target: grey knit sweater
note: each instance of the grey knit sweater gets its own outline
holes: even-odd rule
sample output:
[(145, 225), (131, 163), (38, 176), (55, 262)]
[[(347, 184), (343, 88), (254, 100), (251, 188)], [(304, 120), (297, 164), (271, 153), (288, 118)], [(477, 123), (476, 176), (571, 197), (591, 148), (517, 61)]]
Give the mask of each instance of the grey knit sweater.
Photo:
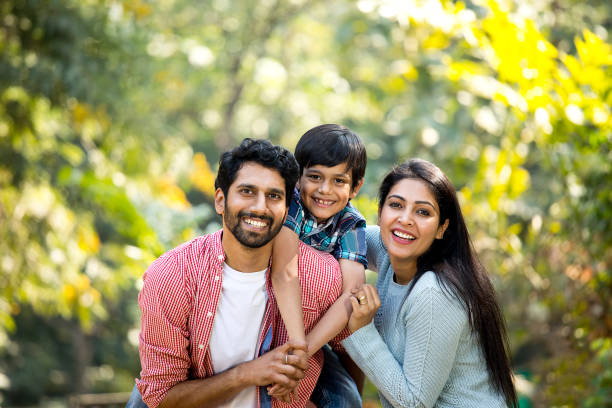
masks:
[(366, 231), (369, 269), (378, 271), (377, 288), (382, 303), (373, 321), (355, 332), (342, 342), (348, 353), (378, 389), (383, 407), (449, 407), (489, 408), (506, 407), (503, 396), (495, 391), (490, 384), (486, 364), (475, 333), (470, 329), (467, 313), (460, 301), (443, 290), (434, 273), (426, 272), (419, 280), (406, 299), (408, 285), (398, 285), (393, 280), (394, 273), (386, 250), (382, 242), (378, 226), (370, 226)]

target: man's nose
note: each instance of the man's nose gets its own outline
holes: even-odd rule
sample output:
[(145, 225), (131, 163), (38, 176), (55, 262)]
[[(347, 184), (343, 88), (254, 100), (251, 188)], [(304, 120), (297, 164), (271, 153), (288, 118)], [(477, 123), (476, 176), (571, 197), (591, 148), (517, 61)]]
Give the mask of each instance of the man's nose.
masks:
[(265, 193), (262, 192), (257, 194), (252, 206), (251, 205), (251, 210), (257, 212), (265, 212), (267, 207), (266, 204), (266, 197)]

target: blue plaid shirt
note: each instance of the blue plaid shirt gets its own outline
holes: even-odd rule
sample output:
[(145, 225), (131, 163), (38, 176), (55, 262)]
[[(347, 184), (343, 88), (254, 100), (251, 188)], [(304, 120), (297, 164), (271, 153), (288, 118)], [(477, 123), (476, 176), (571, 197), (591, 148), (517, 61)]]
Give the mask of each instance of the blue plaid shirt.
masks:
[(294, 231), (302, 242), (318, 250), (330, 253), (337, 259), (346, 259), (358, 262), (367, 267), (365, 231), (366, 223), (364, 217), (349, 203), (338, 213), (332, 217), (323, 225), (318, 225), (316, 220), (302, 205), (299, 190), (295, 189), (293, 193), (286, 220), (284, 225)]

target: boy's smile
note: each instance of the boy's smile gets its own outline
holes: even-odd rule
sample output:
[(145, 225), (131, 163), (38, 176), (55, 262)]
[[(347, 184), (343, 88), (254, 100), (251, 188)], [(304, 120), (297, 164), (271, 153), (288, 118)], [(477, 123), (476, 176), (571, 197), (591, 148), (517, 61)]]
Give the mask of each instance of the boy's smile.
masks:
[(298, 182), (302, 204), (315, 218), (318, 224), (322, 224), (339, 212), (347, 205), (348, 201), (356, 196), (362, 184), (362, 181), (353, 189), (351, 175), (347, 170), (347, 163), (341, 163), (332, 167), (321, 165), (315, 165), (305, 168)]

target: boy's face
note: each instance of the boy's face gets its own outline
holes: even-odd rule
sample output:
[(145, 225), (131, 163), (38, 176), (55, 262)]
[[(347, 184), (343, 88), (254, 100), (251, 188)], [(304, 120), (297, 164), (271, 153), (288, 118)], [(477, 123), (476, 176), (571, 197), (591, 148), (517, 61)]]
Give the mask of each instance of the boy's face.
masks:
[(322, 165), (315, 165), (305, 168), (299, 180), (300, 195), (302, 203), (315, 218), (319, 224), (325, 222), (339, 212), (347, 205), (348, 201), (356, 196), (364, 180), (361, 180), (353, 190), (351, 174), (347, 169), (347, 162), (330, 167)]

